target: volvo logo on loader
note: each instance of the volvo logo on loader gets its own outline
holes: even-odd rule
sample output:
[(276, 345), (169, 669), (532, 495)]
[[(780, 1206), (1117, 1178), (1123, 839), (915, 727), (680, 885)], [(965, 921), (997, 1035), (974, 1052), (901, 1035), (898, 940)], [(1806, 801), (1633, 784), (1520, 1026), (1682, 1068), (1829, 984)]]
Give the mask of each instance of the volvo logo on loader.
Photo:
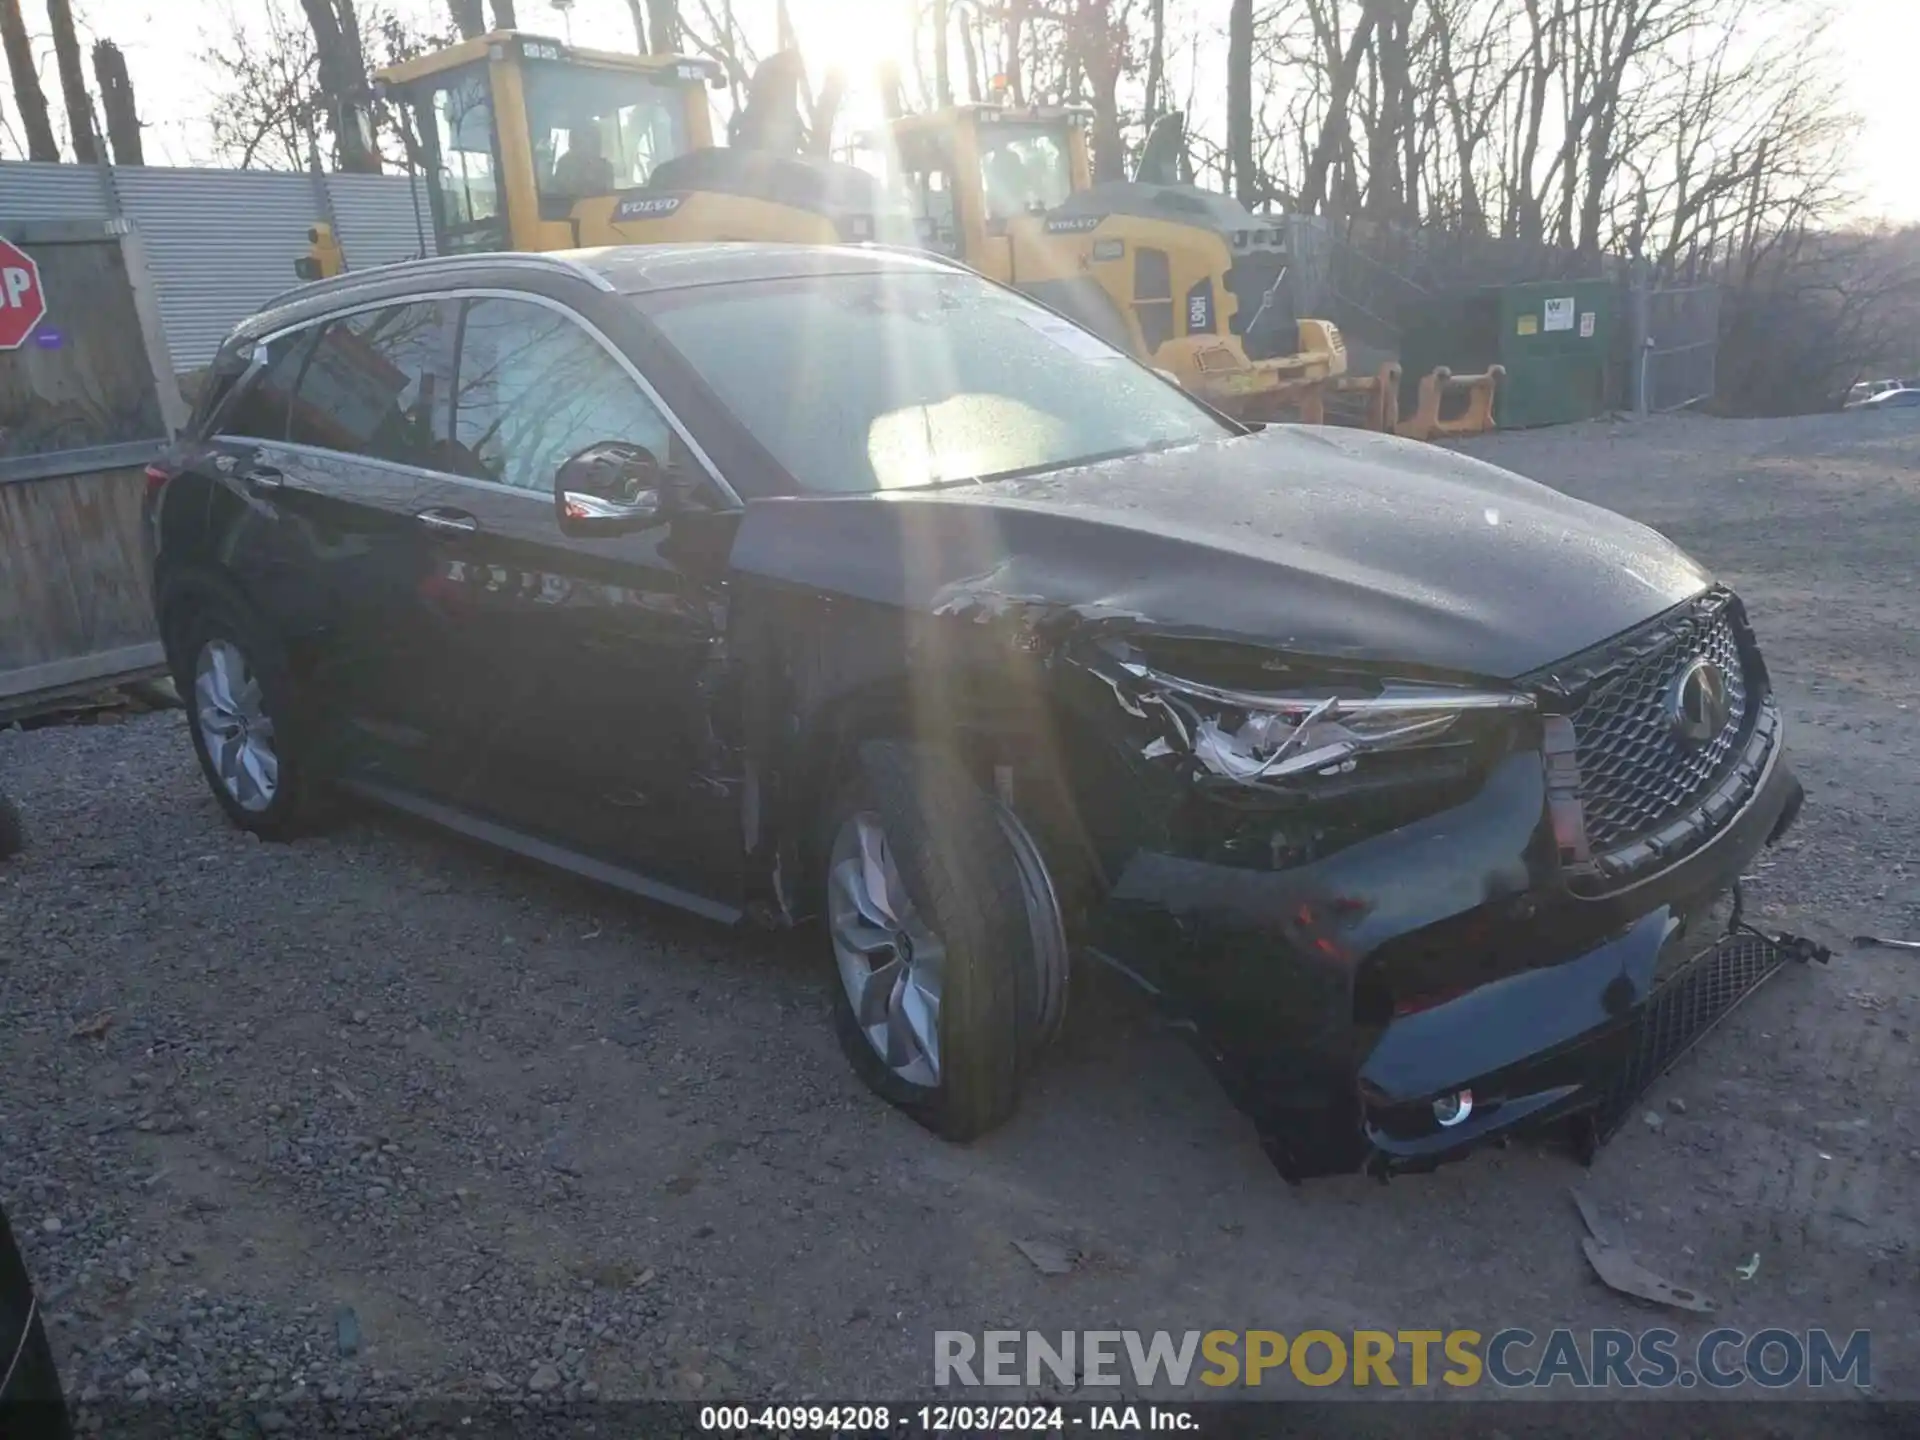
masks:
[(1674, 734), (1685, 744), (1697, 748), (1708, 743), (1724, 729), (1732, 714), (1726, 674), (1716, 663), (1701, 657), (1685, 668), (1673, 683), (1668, 699), (1668, 715)]
[(679, 195), (636, 197), (620, 200), (613, 213), (613, 221), (657, 218), (673, 214), (681, 207), (684, 197)]

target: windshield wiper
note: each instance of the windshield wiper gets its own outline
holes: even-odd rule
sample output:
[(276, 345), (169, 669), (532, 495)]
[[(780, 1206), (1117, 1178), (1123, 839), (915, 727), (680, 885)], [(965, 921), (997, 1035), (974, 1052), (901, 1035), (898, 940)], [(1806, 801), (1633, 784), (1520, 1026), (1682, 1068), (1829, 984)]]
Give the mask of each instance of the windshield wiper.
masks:
[(1159, 453), (1201, 443), (1196, 437), (1155, 440), (1143, 445), (1116, 448), (1087, 455), (972, 476), (932, 482), (923, 488), (948, 488), (961, 485), (975, 485), (1028, 478), (1052, 472), (1095, 465), (1115, 460)]

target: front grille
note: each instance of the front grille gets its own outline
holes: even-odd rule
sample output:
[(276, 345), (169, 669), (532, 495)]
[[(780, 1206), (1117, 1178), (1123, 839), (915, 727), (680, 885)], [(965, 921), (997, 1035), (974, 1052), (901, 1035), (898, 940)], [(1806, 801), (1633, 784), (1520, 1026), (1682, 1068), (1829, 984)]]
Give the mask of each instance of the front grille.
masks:
[[(1596, 855), (1618, 849), (1660, 828), (1664, 822), (1701, 801), (1724, 770), (1749, 729), (1755, 708), (1739, 638), (1727, 606), (1678, 626), (1671, 642), (1637, 659), (1582, 700), (1572, 714), (1580, 774), (1579, 794), (1590, 844)], [(1700, 658), (1716, 664), (1726, 677), (1729, 718), (1717, 734), (1704, 743), (1690, 743), (1676, 734), (1667, 699), (1681, 674)]]
[(1744, 931), (1727, 937), (1691, 961), (1672, 980), (1655, 991), (1635, 1020), (1628, 1055), (1597, 1108), (1595, 1120), (1603, 1137), (1617, 1128), (1641, 1094), (1737, 1005), (1776, 972), (1784, 962), (1784, 953), (1766, 937)]

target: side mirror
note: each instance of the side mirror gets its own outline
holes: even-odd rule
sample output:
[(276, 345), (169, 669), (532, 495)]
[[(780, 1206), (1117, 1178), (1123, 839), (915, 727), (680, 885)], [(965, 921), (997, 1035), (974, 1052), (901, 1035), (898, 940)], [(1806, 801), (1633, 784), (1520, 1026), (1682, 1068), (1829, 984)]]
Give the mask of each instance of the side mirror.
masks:
[(579, 535), (618, 535), (646, 529), (669, 520), (676, 506), (671, 471), (648, 448), (627, 442), (607, 441), (587, 447), (563, 463), (556, 474), (554, 488), (559, 521), (563, 532)]

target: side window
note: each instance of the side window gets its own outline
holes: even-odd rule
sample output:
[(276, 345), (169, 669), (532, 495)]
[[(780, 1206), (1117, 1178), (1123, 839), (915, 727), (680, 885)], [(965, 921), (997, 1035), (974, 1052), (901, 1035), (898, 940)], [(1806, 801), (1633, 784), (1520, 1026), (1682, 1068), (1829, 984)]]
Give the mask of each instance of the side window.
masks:
[(303, 370), (293, 404), (290, 437), (294, 441), (425, 468), (450, 469), (447, 447), (451, 395), (454, 305), (449, 302), (416, 302), (353, 315), (327, 325)]
[(494, 162), (494, 119), (487, 82), (477, 70), (469, 70), (430, 92), (421, 118), (433, 179), (433, 201), (441, 222), (445, 251), (455, 253), (498, 248), (506, 239), (500, 215), (501, 200)]
[(287, 438), (291, 396), (303, 360), (313, 338), (312, 330), (303, 330), (279, 337), (269, 344), (267, 363), (234, 399), (216, 425), (220, 434), (281, 442)]
[(905, 138), (899, 145), (900, 182), (913, 215), (917, 235), (923, 244), (943, 254), (957, 257), (962, 249), (959, 231), (961, 218), (957, 211), (952, 159), (945, 144), (934, 136), (918, 135)]
[(455, 446), (471, 475), (529, 491), (548, 493), (561, 463), (589, 445), (616, 439), (645, 446), (665, 463), (673, 459), (673, 434), (666, 420), (618, 362), (596, 340), (565, 315), (531, 302), (489, 298), (469, 301), (461, 349), (458, 398), (454, 422)]

